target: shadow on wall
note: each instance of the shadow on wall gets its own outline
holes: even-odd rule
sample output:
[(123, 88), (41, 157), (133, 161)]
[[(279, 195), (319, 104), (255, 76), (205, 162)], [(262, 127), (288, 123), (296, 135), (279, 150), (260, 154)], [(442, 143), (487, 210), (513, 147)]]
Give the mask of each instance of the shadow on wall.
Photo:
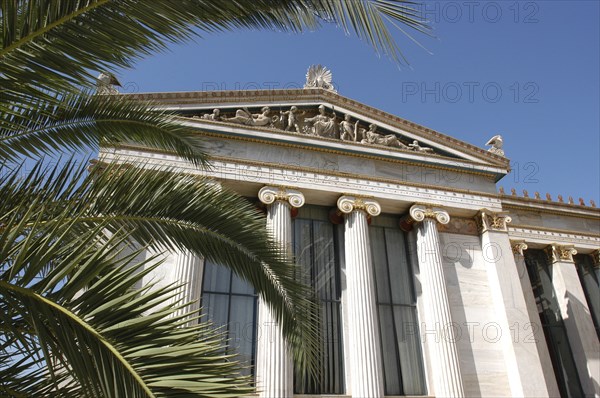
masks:
[[(584, 323), (582, 329), (581, 324), (577, 324), (575, 317), (582, 314), (586, 317), (591, 320), (591, 314), (587, 306), (567, 291), (565, 299), (567, 300), (567, 316), (563, 321), (568, 332), (577, 333), (575, 338), (569, 338), (569, 342), (574, 355), (588, 358), (587, 363), (597, 364), (600, 363), (600, 352), (595, 330), (591, 322)], [(578, 366), (577, 370), (582, 387), (585, 394), (592, 394), (589, 396), (596, 396), (600, 395), (600, 386), (590, 373), (589, 367)], [(596, 340), (595, 349), (590, 352), (583, 346), (582, 341), (587, 338), (588, 339), (592, 338)], [(596, 374), (596, 379), (600, 376)]]
[[(465, 247), (455, 245), (456, 249), (453, 253), (448, 253), (449, 259), (445, 256), (443, 258), (447, 292), (450, 301), (452, 321), (457, 324), (462, 328), (468, 322), (465, 310), (465, 304), (462, 298), (457, 270), (454, 260), (459, 263), (461, 267), (468, 269), (472, 269), (474, 261), (471, 254)], [(476, 363), (471, 341), (476, 337), (469, 335), (469, 328), (463, 331), (461, 338), (457, 338), (457, 347), (459, 358), (465, 396), (472, 397), (480, 397), (482, 396)]]

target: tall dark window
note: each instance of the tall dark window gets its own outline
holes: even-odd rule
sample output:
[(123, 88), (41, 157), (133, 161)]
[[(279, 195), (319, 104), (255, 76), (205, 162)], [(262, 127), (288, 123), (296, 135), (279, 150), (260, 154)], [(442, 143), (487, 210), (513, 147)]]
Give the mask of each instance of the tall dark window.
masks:
[(338, 250), (339, 239), (336, 226), (327, 221), (328, 209), (314, 206), (306, 206), (300, 209), (298, 217), (294, 221), (294, 253), (297, 262), (301, 267), (301, 276), (308, 285), (312, 286), (321, 303), (321, 331), (323, 344), (322, 353), (320, 360), (321, 378), (317, 380), (309, 376), (302, 376), (296, 372), (295, 383), (295, 393), (306, 394), (344, 394), (344, 376), (342, 335), (340, 313), (341, 294), (340, 277), (340, 268)]
[(582, 397), (583, 393), (567, 336), (565, 326), (560, 311), (557, 298), (552, 283), (552, 269), (547, 256), (542, 250), (529, 249), (525, 253), (526, 264), (541, 321), (552, 362), (554, 371), (562, 397)]
[(397, 224), (397, 220), (380, 215), (369, 229), (376, 285), (378, 314), (381, 340), (381, 350), (384, 369), (385, 395), (424, 395), (426, 391), (415, 295), (413, 283), (413, 271), (408, 261), (404, 232), (392, 225)]
[(591, 256), (583, 254), (579, 254), (574, 257), (579, 276), (586, 298), (588, 305), (596, 331), (600, 340), (600, 300), (599, 269), (594, 267), (593, 260)]
[(238, 353), (240, 361), (247, 366), (242, 373), (247, 374), (253, 373), (253, 367), (255, 362), (256, 338), (257, 297), (252, 286), (235, 275), (227, 268), (213, 263), (207, 260), (204, 266), (202, 301), (202, 312), (218, 327), (224, 327), (226, 333), (225, 337), (229, 342), (229, 346)]

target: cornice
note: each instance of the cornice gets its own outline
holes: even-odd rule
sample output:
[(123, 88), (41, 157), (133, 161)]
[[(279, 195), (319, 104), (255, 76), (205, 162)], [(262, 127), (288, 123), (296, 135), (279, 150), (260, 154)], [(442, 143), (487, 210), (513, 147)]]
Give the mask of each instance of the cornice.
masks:
[(590, 219), (600, 221), (600, 208), (596, 208), (572, 204), (549, 202), (551, 203), (540, 203), (540, 200), (524, 198), (506, 200), (506, 196), (499, 195), (498, 197), (501, 201), (503, 209), (508, 209), (539, 212), (549, 214), (579, 218)]
[(524, 229), (541, 231), (554, 233), (561, 234), (571, 235), (586, 236), (592, 238), (600, 239), (600, 234), (591, 234), (583, 233), (580, 231), (575, 231), (566, 229), (550, 228), (540, 227), (533, 225), (529, 225), (521, 224), (517, 225), (511, 224), (508, 228), (509, 231), (520, 229)]
[(421, 136), (439, 144), (449, 146), (457, 150), (467, 151), (474, 156), (484, 161), (506, 169), (510, 168), (509, 159), (489, 152), (486, 150), (410, 121), (324, 89), (286, 89), (264, 90), (216, 91), (157, 93), (123, 94), (137, 99), (153, 101), (163, 104), (204, 104), (208, 106), (212, 106), (251, 100), (257, 101), (284, 102), (314, 101), (316, 103), (322, 101), (328, 101), (334, 105), (342, 106), (358, 113), (367, 114), (377, 121), (397, 126), (407, 131)]

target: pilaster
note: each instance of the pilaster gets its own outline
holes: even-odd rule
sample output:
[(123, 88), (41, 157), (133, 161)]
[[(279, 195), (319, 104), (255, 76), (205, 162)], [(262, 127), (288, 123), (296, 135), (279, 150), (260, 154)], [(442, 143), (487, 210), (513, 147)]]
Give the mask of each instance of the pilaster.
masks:
[(350, 357), (348, 363), (351, 375), (350, 388), (353, 397), (383, 397), (384, 393), (382, 363), (380, 353), (380, 345), (374, 277), (368, 226), (368, 216), (376, 216), (380, 214), (381, 209), (377, 201), (370, 199), (351, 196), (341, 196), (337, 202), (337, 207), (344, 214), (345, 236), (345, 253), (347, 276), (347, 286), (349, 321), (349, 345)]
[[(256, 380), (260, 397), (277, 398), (293, 397), (293, 363), (287, 344), (284, 339), (280, 328), (270, 308), (263, 300), (259, 297), (259, 313), (258, 320), (260, 331), (257, 346)], [(258, 196), (260, 201), (267, 205), (267, 228), (283, 250), (291, 254), (292, 230), (292, 221), (291, 210), (302, 206), (305, 200), (301, 192), (287, 188), (266, 186), (260, 189)]]
[(552, 284), (559, 306), (560, 313), (563, 320), (583, 391), (586, 396), (600, 396), (600, 353), (598, 349), (598, 339), (584, 292), (572, 257), (578, 253), (573, 246), (554, 244), (546, 248), (548, 259), (551, 263)]
[[(498, 323), (503, 332), (500, 338), (512, 396), (527, 397), (554, 396), (559, 393), (552, 382), (547, 383), (543, 365), (552, 367), (552, 363), (543, 363), (539, 355), (536, 341), (545, 341), (534, 300), (533, 314), (529, 312), (524, 291), (531, 291), (531, 285), (522, 286), (521, 277), (527, 275), (522, 251), (527, 249), (526, 242), (515, 242), (513, 246), (509, 240), (507, 226), (512, 220), (506, 213), (494, 212), (484, 209), (479, 212), (476, 218), (479, 229), (492, 299)], [(532, 334), (534, 338), (524, 338)]]
[(421, 205), (414, 205), (410, 208), (409, 215), (401, 220), (401, 227), (406, 230), (411, 228), (413, 224), (417, 224), (417, 256), (422, 279), (422, 284), (424, 303), (426, 309), (425, 318), (428, 330), (434, 327), (440, 338), (433, 339), (427, 338), (428, 351), (433, 357), (432, 376), (435, 396), (446, 397), (464, 397), (464, 392), (456, 343), (445, 279), (437, 223), (446, 224), (450, 221), (450, 216), (446, 211), (440, 208), (432, 208)]

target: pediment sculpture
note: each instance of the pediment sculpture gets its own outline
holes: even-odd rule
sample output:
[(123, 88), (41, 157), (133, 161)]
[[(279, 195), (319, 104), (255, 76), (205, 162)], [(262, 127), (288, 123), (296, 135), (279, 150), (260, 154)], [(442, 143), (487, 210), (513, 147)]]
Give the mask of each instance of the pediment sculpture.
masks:
[(337, 126), (335, 120), (336, 118), (335, 113), (331, 116), (327, 116), (323, 105), (319, 105), (318, 110), (319, 114), (313, 117), (304, 119), (305, 123), (307, 123), (311, 125), (310, 133), (317, 136), (335, 138), (336, 130)]
[(361, 127), (362, 120), (358, 119), (354, 120), (350, 114), (345, 114), (342, 121), (337, 122), (340, 118), (333, 109), (329, 114), (325, 105), (319, 105), (317, 109), (307, 107), (301, 110), (295, 105), (284, 109), (280, 109), (278, 113), (272, 112), (271, 108), (266, 106), (261, 108), (259, 112), (254, 113), (248, 108), (229, 110), (214, 109), (211, 113), (191, 116), (195, 119), (238, 124), (248, 126), (255, 126), (266, 127), (287, 132), (341, 140), (366, 145), (382, 146), (429, 154), (434, 153), (434, 149), (421, 146), (417, 140), (403, 142), (403, 138), (391, 132), (386, 134), (378, 132), (378, 126), (371, 122), (367, 128)]

